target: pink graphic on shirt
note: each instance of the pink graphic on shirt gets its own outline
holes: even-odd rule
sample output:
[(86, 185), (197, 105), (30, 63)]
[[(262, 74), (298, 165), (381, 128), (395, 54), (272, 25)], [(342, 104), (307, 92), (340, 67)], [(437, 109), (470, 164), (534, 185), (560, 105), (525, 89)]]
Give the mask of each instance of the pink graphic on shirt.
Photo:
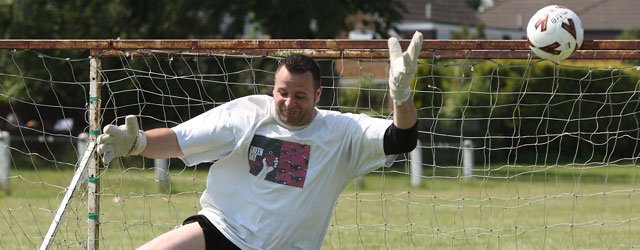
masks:
[(271, 138), (259, 135), (255, 135), (251, 143), (248, 156), (249, 160), (249, 172), (256, 176), (264, 176), (264, 180), (295, 187), (302, 188), (305, 181), (308, 167), (310, 151), (310, 145), (303, 144)]

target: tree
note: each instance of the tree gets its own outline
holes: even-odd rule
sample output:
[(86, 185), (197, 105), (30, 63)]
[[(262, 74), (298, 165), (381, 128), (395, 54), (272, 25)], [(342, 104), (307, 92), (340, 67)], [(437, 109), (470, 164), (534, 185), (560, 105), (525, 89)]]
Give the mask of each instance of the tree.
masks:
[(465, 0), (465, 3), (470, 7), (475, 10), (478, 10), (479, 8), (482, 4), (482, 0)]
[(373, 13), (379, 18), (376, 24), (377, 31), (384, 36), (393, 23), (400, 19), (403, 6), (402, 1), (333, 0), (292, 2), (283, 0), (265, 1), (254, 0), (236, 1), (215, 0), (199, 2), (195, 1), (143, 0), (124, 0), (103, 2), (84, 0), (69, 1), (61, 0), (44, 1), (40, 0), (10, 1), (5, 5), (0, 6), (0, 23), (4, 25), (0, 29), (4, 38), (85, 38), (208, 38), (217, 37), (232, 38), (241, 35), (246, 22), (254, 22), (261, 26), (272, 38), (333, 38), (341, 32), (349, 30), (344, 21), (347, 16), (360, 12)]
[[(84, 0), (23, 0), (19, 1), (4, 1), (0, 6), (0, 32), (4, 38), (19, 39), (182, 39), (191, 38), (237, 38), (242, 36), (246, 23), (253, 23), (272, 38), (333, 38), (337, 35), (351, 29), (345, 22), (347, 16), (357, 13), (371, 13), (377, 17), (375, 24), (377, 32), (384, 38), (394, 22), (400, 19), (403, 6), (401, 1), (336, 0), (312, 1), (286, 1), (282, 0), (266, 1), (255, 0), (235, 1), (217, 0), (203, 1), (138, 0), (94, 1)], [(73, 102), (65, 105), (84, 106), (86, 88), (65, 88), (53, 90), (51, 84), (46, 83), (46, 79), (66, 82), (85, 81), (88, 77), (88, 63), (80, 62), (73, 73), (58, 73), (69, 72), (70, 63), (62, 62), (50, 58), (88, 58), (88, 51), (50, 51), (42, 52), (48, 57), (41, 57), (31, 54), (40, 52), (23, 52), (0, 54), (0, 72), (6, 72), (10, 75), (25, 76), (29, 77), (4, 77), (0, 83), (0, 91), (11, 98), (0, 98), (0, 103), (13, 102), (19, 100), (28, 99), (32, 102), (44, 103)], [(212, 95), (218, 94), (225, 98), (224, 91), (211, 91)], [(104, 60), (102, 68), (108, 68), (109, 61)], [(57, 72), (56, 79), (51, 79), (51, 72)], [(38, 82), (29, 79), (45, 79)], [(19, 65), (33, 65), (33, 67), (24, 67)], [(177, 83), (170, 88), (178, 88)], [(47, 95), (54, 91), (57, 95)], [(327, 90), (328, 97), (333, 98)]]
[(480, 25), (476, 26), (476, 31), (472, 33), (466, 25), (462, 26), (460, 30), (451, 32), (451, 38), (454, 39), (484, 39), (486, 38), (483, 25)]
[(640, 39), (640, 27), (632, 29), (628, 30), (627, 30), (621, 33), (617, 38), (623, 40), (629, 40)]

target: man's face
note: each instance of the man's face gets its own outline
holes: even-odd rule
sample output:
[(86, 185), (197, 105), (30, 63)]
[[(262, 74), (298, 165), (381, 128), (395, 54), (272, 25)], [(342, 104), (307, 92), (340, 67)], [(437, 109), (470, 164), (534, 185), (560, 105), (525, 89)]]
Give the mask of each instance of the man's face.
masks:
[(282, 66), (276, 73), (273, 95), (277, 112), (280, 118), (285, 124), (293, 126), (301, 126), (309, 124), (315, 115), (315, 105), (319, 100), (321, 92), (321, 88), (314, 90), (312, 73), (308, 71), (302, 74), (291, 74), (286, 67)]

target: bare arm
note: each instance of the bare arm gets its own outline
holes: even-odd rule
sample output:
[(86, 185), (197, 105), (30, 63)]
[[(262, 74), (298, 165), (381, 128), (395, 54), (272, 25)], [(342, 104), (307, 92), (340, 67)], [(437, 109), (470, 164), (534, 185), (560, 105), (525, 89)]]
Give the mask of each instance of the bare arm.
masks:
[(401, 105), (399, 105), (394, 102), (393, 122), (396, 127), (400, 129), (408, 129), (412, 127), (416, 124), (417, 120), (417, 112), (414, 104), (412, 100), (409, 100)]
[(179, 146), (175, 132), (169, 128), (159, 128), (150, 130), (144, 132), (145, 136), (147, 140), (147, 144), (143, 151), (139, 155), (149, 158), (156, 158), (160, 159), (169, 158), (173, 158), (183, 156), (183, 153)]
[(416, 148), (417, 142), (417, 137), (418, 133), (417, 126), (417, 112), (413, 102), (410, 100), (399, 106), (394, 101), (393, 125), (389, 126), (385, 132), (384, 139), (384, 151), (386, 155), (390, 155), (403, 153), (407, 153)]

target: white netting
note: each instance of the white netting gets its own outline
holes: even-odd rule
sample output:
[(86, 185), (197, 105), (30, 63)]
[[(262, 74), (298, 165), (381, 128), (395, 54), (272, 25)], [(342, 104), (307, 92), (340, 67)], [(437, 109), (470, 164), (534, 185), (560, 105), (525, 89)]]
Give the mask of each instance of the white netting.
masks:
[[(421, 160), (401, 156), (392, 168), (377, 171), (348, 187), (339, 198), (324, 245), (326, 249), (381, 248), (397, 249), (418, 248), (630, 248), (639, 246), (640, 214), (634, 207), (640, 201), (636, 179), (640, 154), (640, 74), (637, 68), (620, 61), (580, 61), (559, 65), (537, 60), (469, 60), (422, 59), (413, 97), (419, 111)], [(89, 102), (89, 58), (81, 53), (38, 53), (31, 51), (2, 51), (0, 78), (3, 129), (9, 133), (11, 142), (0, 147), (7, 152), (8, 175), (2, 179), (12, 194), (2, 194), (0, 248), (14, 249), (33, 248), (41, 243), (70, 181), (82, 147), (80, 133), (89, 133), (86, 107)], [(142, 51), (138, 56), (98, 56), (102, 63), (102, 124), (122, 124), (127, 114), (139, 115), (143, 129), (172, 126), (237, 97), (253, 94), (269, 94), (277, 58)], [(204, 189), (208, 164), (188, 168), (178, 160), (160, 161), (131, 157), (117, 160), (100, 174), (100, 247), (108, 249), (133, 248), (173, 228), (199, 210), (198, 198)], [(319, 59), (323, 71), (324, 95), (319, 107), (389, 117), (386, 81), (387, 61), (375, 59)], [(87, 238), (87, 219), (86, 190), (82, 184), (71, 201), (52, 246), (56, 248), (84, 248)], [(411, 179), (410, 163), (421, 167), (422, 175)], [(20, 121), (9, 117), (12, 112)], [(473, 166), (469, 173), (464, 166)]]

